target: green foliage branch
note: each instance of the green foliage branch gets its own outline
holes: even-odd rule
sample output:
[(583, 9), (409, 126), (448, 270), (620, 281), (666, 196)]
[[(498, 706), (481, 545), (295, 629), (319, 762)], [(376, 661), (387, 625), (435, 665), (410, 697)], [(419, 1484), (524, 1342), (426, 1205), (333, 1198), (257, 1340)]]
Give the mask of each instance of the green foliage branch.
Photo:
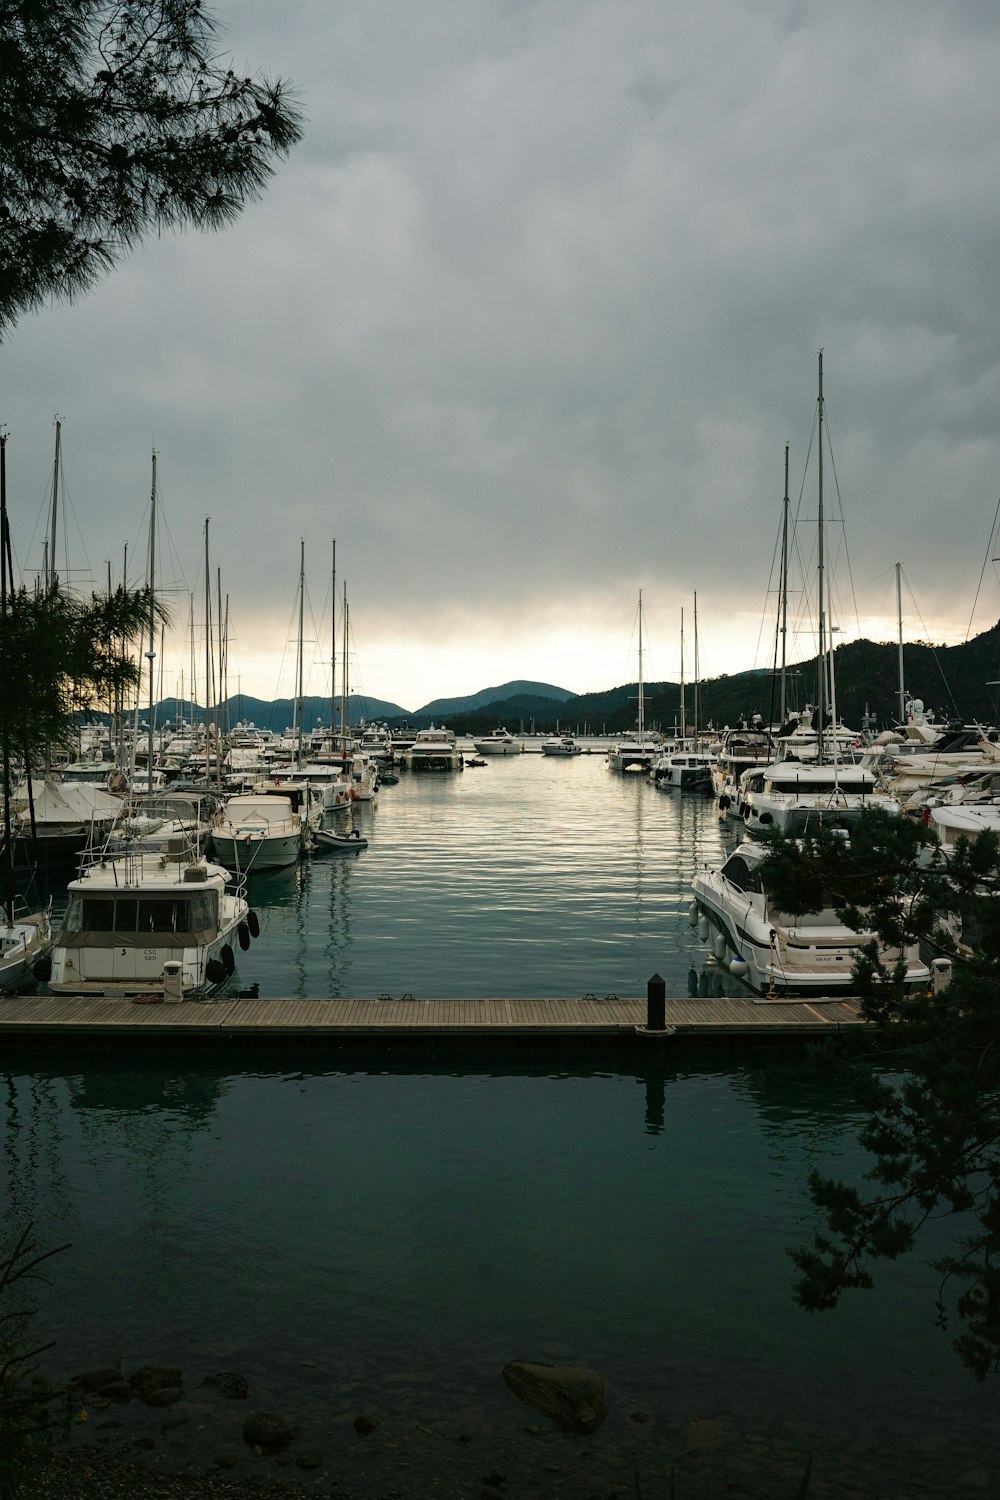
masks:
[[(933, 830), (919, 822), (872, 809), (864, 814), (848, 842), (834, 829), (817, 829), (798, 841), (769, 834), (771, 851), (761, 876), (777, 907), (800, 916), (832, 901), (839, 919), (872, 936), (854, 969), (862, 1014), (871, 1025), (822, 1051), (828, 1064), (851, 1069), (858, 1100), (866, 1113), (858, 1140), (875, 1161), (865, 1177), (869, 1190), (812, 1172), (809, 1192), (826, 1225), (805, 1245), (789, 1251), (798, 1274), (793, 1295), (802, 1307), (815, 1312), (835, 1307), (845, 1291), (874, 1286), (873, 1264), (894, 1261), (914, 1249), (930, 1221), (949, 1221), (950, 1249), (930, 1262), (940, 1275), (935, 1311), (940, 1328), (958, 1327), (952, 1342), (961, 1360), (980, 1380), (1000, 1369), (1000, 879), (1000, 843), (992, 831), (958, 841), (946, 860)], [(898, 948), (917, 941), (953, 962), (953, 978), (943, 992), (907, 992), (902, 959), (890, 964), (879, 942)]]
[[(126, 701), (140, 683), (140, 661), (135, 647), (142, 640), (150, 619), (149, 589), (130, 590), (123, 587), (82, 597), (56, 587), (47, 592), (18, 589), (7, 600), (7, 611), (0, 619), (0, 680), (10, 686), (0, 697), (0, 743), (33, 764), (52, 746), (72, 744), (75, 737), (75, 714)], [(166, 608), (157, 601), (152, 609), (157, 623), (167, 621)]]
[(217, 24), (197, 0), (0, 0), (0, 336), (25, 312), (53, 298), (72, 298), (90, 289), (148, 233), (187, 227), (214, 230), (232, 223), (246, 202), (259, 196), (276, 163), (301, 138), (301, 116), (284, 81), (238, 74), (215, 54)]

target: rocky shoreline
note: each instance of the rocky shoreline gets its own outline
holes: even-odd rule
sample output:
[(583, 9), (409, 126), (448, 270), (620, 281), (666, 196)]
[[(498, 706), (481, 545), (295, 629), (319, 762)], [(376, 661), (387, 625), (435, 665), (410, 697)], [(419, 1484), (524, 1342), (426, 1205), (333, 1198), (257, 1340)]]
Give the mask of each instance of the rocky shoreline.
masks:
[(229, 1500), (264, 1495), (289, 1500), (633, 1500), (637, 1493), (658, 1500), (674, 1492), (682, 1500), (790, 1500), (800, 1494), (805, 1467), (812, 1460), (807, 1500), (948, 1500), (992, 1493), (992, 1476), (972, 1453), (958, 1460), (930, 1426), (918, 1447), (904, 1453), (837, 1432), (777, 1420), (767, 1433), (746, 1430), (738, 1419), (717, 1417), (670, 1423), (659, 1412), (637, 1409), (620, 1390), (606, 1401), (602, 1377), (581, 1366), (514, 1361), (497, 1373), (497, 1402), (482, 1406), (456, 1383), (450, 1399), (441, 1388), (431, 1394), (411, 1376), (385, 1374), (378, 1397), (360, 1405), (355, 1382), (331, 1384), (326, 1412), (311, 1411), (308, 1429), (291, 1416), (253, 1409), (256, 1393), (240, 1373), (216, 1370), (187, 1378), (178, 1367), (143, 1365), (126, 1374), (119, 1363), (84, 1371), (58, 1386), (39, 1379), (38, 1398), (49, 1401), (51, 1448), (29, 1490), (31, 1500)]

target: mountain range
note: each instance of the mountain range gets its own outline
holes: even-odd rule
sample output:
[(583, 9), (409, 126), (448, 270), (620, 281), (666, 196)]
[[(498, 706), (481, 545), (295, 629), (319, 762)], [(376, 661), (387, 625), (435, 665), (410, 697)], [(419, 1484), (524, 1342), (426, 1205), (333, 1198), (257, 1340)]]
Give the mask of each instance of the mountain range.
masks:
[[(558, 726), (575, 732), (612, 733), (630, 728), (636, 723), (638, 687), (636, 682), (578, 696), (551, 684), (517, 680), (462, 697), (438, 698), (413, 711), (387, 701), (355, 695), (349, 699), (350, 724), (385, 720), (393, 727), (421, 727), (444, 720), (458, 732), (484, 733), (502, 723), (515, 730), (549, 732)], [(907, 643), (903, 652), (905, 688), (910, 696), (920, 699), (941, 718), (995, 724), (1000, 716), (1000, 622), (959, 646)], [(867, 714), (882, 726), (898, 721), (898, 646), (894, 643), (878, 643), (862, 639), (838, 647), (835, 656), (836, 709), (844, 723), (859, 727)], [(777, 719), (779, 703), (774, 673), (757, 669), (685, 685), (685, 715), (688, 725), (721, 727), (759, 713), (768, 723)], [(223, 719), (231, 726), (245, 720), (278, 733), (292, 725), (294, 705), (290, 698), (268, 701), (241, 695), (223, 704)], [(680, 684), (671, 682), (645, 683), (645, 724), (671, 730), (680, 720)], [(815, 657), (787, 668), (787, 703), (794, 709), (817, 700), (817, 663)], [(303, 699), (302, 721), (306, 730), (330, 722), (331, 699), (312, 696)], [(157, 706), (157, 723), (191, 718), (191, 704), (170, 698)], [(195, 720), (204, 712), (195, 705)]]

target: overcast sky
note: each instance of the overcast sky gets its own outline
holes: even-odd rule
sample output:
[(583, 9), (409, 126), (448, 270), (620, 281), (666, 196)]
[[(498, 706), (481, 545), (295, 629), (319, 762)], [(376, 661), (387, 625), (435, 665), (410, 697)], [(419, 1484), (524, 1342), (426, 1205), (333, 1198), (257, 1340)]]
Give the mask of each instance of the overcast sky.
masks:
[[(896, 638), (895, 563), (903, 564), (906, 637), (955, 642), (1000, 618), (1000, 582), (987, 558), (1000, 481), (1000, 9), (993, 0), (945, 5), (933, 0), (419, 0), (219, 0), (224, 48), (244, 67), (293, 80), (307, 115), (306, 138), (232, 230), (151, 241), (86, 300), (25, 318), (0, 349), (14, 548), (26, 574), (40, 565), (56, 412), (60, 413), (70, 516), (58, 562), (78, 582), (120, 575), (127, 542), (132, 583), (142, 582), (151, 447), (158, 449), (164, 584), (186, 629), (189, 592), (202, 630), (204, 521), (230, 609), (230, 686), (268, 698), (292, 692), (300, 538), (306, 545), (306, 691), (329, 692), (331, 541), (350, 604), (352, 687), (407, 707), (523, 677), (587, 692), (637, 677), (636, 602), (643, 590), (647, 679), (679, 677), (681, 610), (685, 615), (685, 675), (693, 675), (693, 596), (696, 590), (702, 676), (767, 664), (774, 647), (773, 555), (780, 525), (786, 441), (803, 572), (815, 578), (816, 463), (806, 464), (816, 407), (817, 351), (822, 348), (833, 465), (827, 469), (833, 573), (840, 637)], [(166, 651), (164, 691), (176, 691), (190, 654), (182, 628)], [(799, 652), (809, 652), (805, 590), (794, 582)]]

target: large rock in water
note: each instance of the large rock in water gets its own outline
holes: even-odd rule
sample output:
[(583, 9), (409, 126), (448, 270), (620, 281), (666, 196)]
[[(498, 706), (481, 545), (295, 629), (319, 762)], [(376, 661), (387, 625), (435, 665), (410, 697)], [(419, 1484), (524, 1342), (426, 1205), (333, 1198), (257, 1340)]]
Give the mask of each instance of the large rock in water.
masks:
[(603, 1379), (585, 1366), (513, 1361), (503, 1367), (503, 1377), (507, 1385), (519, 1399), (551, 1418), (556, 1425), (565, 1430), (591, 1434), (605, 1420), (606, 1412)]

